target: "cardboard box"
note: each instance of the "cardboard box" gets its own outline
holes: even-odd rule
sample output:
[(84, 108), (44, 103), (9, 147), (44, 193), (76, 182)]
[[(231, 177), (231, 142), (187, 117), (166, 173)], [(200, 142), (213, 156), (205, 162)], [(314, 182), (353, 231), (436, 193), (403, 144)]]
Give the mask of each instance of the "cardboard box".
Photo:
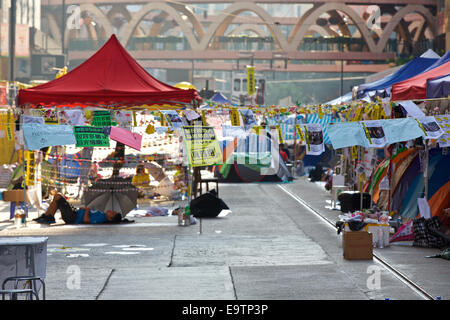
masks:
[[(3, 197), (3, 201), (16, 202), (23, 202), (24, 200), (24, 190), (19, 190), (21, 189), (17, 190), (10, 190), (4, 191), (2, 195)], [(27, 196), (27, 202), (29, 202), (28, 195)]]
[(373, 260), (373, 245), (372, 234), (368, 232), (364, 231), (351, 231), (349, 232), (344, 232), (343, 241), (344, 259), (349, 260)]

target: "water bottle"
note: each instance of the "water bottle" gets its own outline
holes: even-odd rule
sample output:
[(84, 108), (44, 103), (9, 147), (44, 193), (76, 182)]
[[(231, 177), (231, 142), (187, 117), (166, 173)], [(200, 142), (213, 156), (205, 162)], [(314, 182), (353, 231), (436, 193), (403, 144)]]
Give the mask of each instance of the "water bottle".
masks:
[(178, 209), (178, 224), (179, 226), (183, 226), (184, 224), (184, 213), (182, 209), (180, 209), (182, 208)]
[(14, 216), (14, 224), (17, 229), (22, 227), (22, 217), (20, 212), (16, 212)]
[(383, 231), (384, 227), (380, 224), (379, 223), (377, 230), (378, 228), (378, 238), (377, 240), (378, 244), (378, 248), (384, 248), (384, 238)]
[(184, 216), (185, 220), (184, 225), (186, 226), (190, 225), (190, 208), (191, 207), (187, 206), (185, 208)]

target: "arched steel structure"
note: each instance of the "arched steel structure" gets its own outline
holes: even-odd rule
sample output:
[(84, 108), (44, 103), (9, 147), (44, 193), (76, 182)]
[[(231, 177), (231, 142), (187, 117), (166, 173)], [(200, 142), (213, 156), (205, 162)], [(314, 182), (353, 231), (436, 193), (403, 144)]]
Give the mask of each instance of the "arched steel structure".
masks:
[[(380, 30), (371, 29), (368, 25), (368, 17), (355, 10), (355, 6), (363, 5), (363, 1), (338, 1), (334, 2), (311, 0), (312, 6), (292, 24), (289, 33), (283, 32), (281, 27), (283, 20), (272, 16), (256, 1), (248, 0), (244, 2), (231, 1), (228, 6), (207, 23), (202, 14), (194, 14), (189, 8), (189, 4), (183, 4), (183, 0), (172, 2), (155, 1), (149, 2), (139, 2), (140, 9), (136, 12), (130, 13), (126, 5), (137, 2), (114, 0), (110, 6), (96, 5), (80, 0), (80, 11), (87, 11), (93, 14), (96, 20), (101, 26), (101, 34), (107, 39), (114, 31), (123, 45), (129, 44), (143, 20), (152, 20), (152, 24), (143, 36), (158, 37), (168, 29), (176, 27), (176, 31), (182, 33), (189, 48), (185, 51), (196, 53), (206, 51), (210, 53), (221, 49), (217, 44), (219, 38), (235, 36), (250, 31), (262, 38), (270, 36), (273, 41), (273, 53), (280, 52), (297, 57), (299, 51), (305, 50), (302, 46), (306, 37), (348, 37), (359, 39), (361, 46), (352, 48), (350, 53), (357, 57), (360, 52), (370, 53), (383, 59), (381, 54), (386, 53), (391, 36), (395, 31), (397, 38), (402, 40), (401, 46), (409, 46), (428, 37), (435, 38), (437, 34), (436, 6), (430, 5), (430, 0), (401, 1), (395, 4), (391, 1), (379, 0), (383, 23)], [(55, 12), (43, 9), (43, 19), (47, 19), (50, 29), (47, 34), (54, 39), (56, 43), (60, 43), (62, 31), (65, 35), (65, 48), (70, 41), (69, 30), (55, 30), (57, 23), (55, 18), (58, 14), (58, 8)], [(113, 28), (113, 20), (118, 13), (125, 18), (119, 30)], [(325, 16), (334, 23), (318, 26), (317, 21)], [(243, 22), (242, 13), (253, 12), (251, 22)], [(194, 55), (186, 54), (186, 59), (194, 59)], [(411, 21), (411, 14), (415, 14), (415, 20)], [(157, 12), (150, 19), (151, 12)]]

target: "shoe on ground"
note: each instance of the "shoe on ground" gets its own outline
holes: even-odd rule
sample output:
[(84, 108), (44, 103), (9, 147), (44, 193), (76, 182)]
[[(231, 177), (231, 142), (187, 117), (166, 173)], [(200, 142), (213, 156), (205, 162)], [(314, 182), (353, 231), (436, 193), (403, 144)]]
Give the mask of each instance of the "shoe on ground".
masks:
[(49, 215), (42, 214), (41, 216), (32, 220), (38, 223), (45, 224), (51, 224), (56, 222), (53, 216)]

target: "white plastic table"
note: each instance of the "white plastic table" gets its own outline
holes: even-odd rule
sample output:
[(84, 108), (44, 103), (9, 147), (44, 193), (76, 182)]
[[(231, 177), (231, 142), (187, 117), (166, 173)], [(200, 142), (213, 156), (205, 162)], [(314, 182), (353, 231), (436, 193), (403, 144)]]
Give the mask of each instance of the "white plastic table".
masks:
[[(48, 237), (0, 237), (0, 286), (6, 278), (20, 276), (37, 276), (45, 280), (46, 274), (47, 250)], [(14, 281), (10, 281), (6, 283), (5, 289), (12, 289), (14, 286)], [(39, 292), (42, 284), (38, 281), (35, 282), (36, 291)]]

